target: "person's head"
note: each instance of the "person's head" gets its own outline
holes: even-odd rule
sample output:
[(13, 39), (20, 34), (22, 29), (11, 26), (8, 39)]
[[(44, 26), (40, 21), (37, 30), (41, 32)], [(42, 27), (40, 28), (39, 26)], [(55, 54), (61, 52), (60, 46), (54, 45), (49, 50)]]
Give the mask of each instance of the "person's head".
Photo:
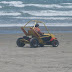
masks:
[(36, 24), (35, 27), (39, 27), (39, 24)]

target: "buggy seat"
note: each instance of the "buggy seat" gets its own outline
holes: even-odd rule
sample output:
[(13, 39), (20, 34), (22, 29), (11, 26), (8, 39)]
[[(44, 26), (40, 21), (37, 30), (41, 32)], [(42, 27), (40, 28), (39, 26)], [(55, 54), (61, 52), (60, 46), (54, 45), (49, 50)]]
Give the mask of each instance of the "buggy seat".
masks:
[(22, 26), (21, 29), (24, 33), (26, 36), (30, 36), (31, 35), (36, 37), (40, 37), (41, 35), (36, 32), (33, 27), (30, 27), (30, 31), (29, 29), (27, 33), (26, 31)]

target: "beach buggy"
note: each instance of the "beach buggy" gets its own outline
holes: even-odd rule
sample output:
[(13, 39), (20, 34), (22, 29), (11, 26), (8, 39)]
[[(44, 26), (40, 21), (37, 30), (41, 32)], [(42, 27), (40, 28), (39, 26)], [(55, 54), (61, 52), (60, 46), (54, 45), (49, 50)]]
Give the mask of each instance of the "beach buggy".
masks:
[[(36, 20), (30, 20), (32, 21), (28, 21), (22, 28), (21, 26), (21, 29), (24, 33), (26, 35), (22, 37), (17, 39), (16, 43), (18, 47), (22, 47), (26, 44), (30, 44), (31, 47), (35, 48), (39, 46), (42, 47), (45, 45), (52, 45), (54, 47), (58, 47), (59, 43), (57, 39), (56, 37), (55, 39), (55, 36), (49, 32), (49, 31), (44, 22)], [(34, 28), (36, 24), (40, 24), (45, 26), (42, 26), (46, 28), (44, 29), (46, 29), (48, 33), (44, 33), (44, 35), (42, 36), (34, 30)], [(30, 26), (32, 24), (33, 26)], [(33, 22), (33, 24), (31, 23)], [(29, 24), (30, 24), (30, 25), (29, 25)]]

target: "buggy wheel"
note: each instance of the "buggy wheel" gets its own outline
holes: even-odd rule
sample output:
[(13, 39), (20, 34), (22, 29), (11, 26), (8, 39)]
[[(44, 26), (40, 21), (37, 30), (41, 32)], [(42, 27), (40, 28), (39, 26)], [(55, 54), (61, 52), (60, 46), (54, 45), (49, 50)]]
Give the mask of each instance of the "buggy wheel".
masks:
[(20, 41), (24, 38), (18, 38), (16, 42), (16, 43), (18, 47), (23, 47), (25, 45), (23, 41)]
[(57, 40), (53, 40), (52, 43), (53, 48), (54, 47), (58, 47), (59, 43), (59, 41)]
[(32, 38), (30, 41), (30, 46), (35, 48), (39, 46), (38, 45), (39, 43), (37, 38)]
[(40, 44), (39, 43), (40, 47), (44, 47), (44, 44)]

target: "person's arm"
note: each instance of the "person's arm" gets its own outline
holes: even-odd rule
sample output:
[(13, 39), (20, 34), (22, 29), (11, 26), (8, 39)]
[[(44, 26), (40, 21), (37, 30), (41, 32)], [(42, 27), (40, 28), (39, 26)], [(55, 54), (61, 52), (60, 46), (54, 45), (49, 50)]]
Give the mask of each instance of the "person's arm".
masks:
[(38, 33), (41, 35), (45, 34), (42, 32), (41, 31), (38, 27)]
[(37, 32), (41, 35), (45, 34), (41, 32), (41, 31)]

